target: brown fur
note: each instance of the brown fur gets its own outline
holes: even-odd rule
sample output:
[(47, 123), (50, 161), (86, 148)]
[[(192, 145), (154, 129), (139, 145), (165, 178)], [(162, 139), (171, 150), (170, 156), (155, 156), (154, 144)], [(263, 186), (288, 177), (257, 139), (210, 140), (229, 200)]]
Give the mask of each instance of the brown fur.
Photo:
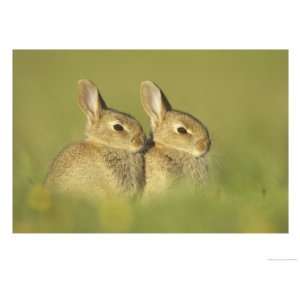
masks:
[(89, 196), (110, 196), (118, 194), (122, 196), (129, 197), (135, 196), (141, 192), (144, 186), (144, 171), (143, 167), (144, 163), (142, 153), (131, 153), (125, 150), (113, 149), (106, 146), (100, 147), (86, 141), (80, 143), (71, 145), (66, 148), (60, 153), (51, 165), (48, 176), (46, 180), (46, 185), (57, 192), (61, 193), (65, 192)]
[(145, 195), (157, 194), (162, 192), (168, 188), (173, 186), (180, 180), (189, 180), (195, 183), (203, 183), (206, 181), (208, 173), (208, 168), (206, 159), (202, 157), (195, 157), (182, 151), (178, 151), (173, 149), (162, 148), (154, 146), (146, 152), (145, 159), (145, 174), (146, 180)]

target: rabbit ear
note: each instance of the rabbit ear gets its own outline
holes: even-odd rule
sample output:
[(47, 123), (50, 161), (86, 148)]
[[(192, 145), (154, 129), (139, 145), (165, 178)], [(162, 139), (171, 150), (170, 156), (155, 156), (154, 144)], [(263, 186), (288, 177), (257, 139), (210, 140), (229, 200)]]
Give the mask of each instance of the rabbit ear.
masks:
[(79, 93), (79, 103), (81, 108), (87, 116), (89, 120), (93, 122), (99, 119), (103, 110), (107, 108), (107, 107), (99, 92), (98, 88), (96, 86), (92, 81), (83, 79), (78, 81)]
[(149, 81), (145, 81), (141, 83), (141, 94), (142, 104), (144, 108), (144, 109), (149, 116), (151, 121), (152, 126), (155, 127), (163, 120), (166, 112), (170, 110), (171, 110), (171, 106), (167, 100), (163, 93), (153, 82)]

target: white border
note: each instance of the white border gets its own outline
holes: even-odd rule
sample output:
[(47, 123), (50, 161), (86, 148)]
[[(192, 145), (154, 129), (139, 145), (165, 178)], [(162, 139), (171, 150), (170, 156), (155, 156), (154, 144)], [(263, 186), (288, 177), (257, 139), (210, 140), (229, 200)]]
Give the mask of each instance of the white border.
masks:
[[(1, 299), (100, 299), (194, 299), (299, 299), (298, 281), (299, 273), (299, 261), (269, 261), (268, 258), (299, 258), (299, 241), (300, 233), (298, 192), (297, 187), (299, 171), (299, 100), (299, 42), (297, 29), (300, 25), (296, 1), (182, 1), (85, 1), (25, 1), (11, 1), (0, 6), (1, 54), (0, 60), (1, 104), (0, 115), (1, 147), (0, 164), (1, 172), (0, 231)], [(151, 48), (251, 49), (278, 48), (290, 48), (289, 131), (290, 136), (289, 161), (289, 186), (290, 234), (198, 235), (13, 235), (11, 231), (12, 217), (11, 210), (12, 188), (12, 104), (12, 52), (12, 48), (74, 48), (78, 49)]]

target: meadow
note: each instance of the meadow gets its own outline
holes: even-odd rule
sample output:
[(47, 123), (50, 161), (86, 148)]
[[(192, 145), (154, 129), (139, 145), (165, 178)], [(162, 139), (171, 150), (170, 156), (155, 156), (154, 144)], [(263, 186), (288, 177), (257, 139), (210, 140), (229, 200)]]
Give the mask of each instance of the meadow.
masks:
[[(155, 51), (121, 50), (90, 51), (58, 50), (14, 50), (13, 55), (13, 231), (17, 233), (28, 232), (114, 232), (255, 233), (288, 233), (288, 50), (201, 51), (191, 50), (183, 51), (159, 50)], [(118, 198), (110, 201), (103, 199), (95, 204), (77, 199), (55, 198), (42, 187), (50, 163), (59, 151), (67, 144), (81, 140), (84, 136), (85, 118), (77, 103), (77, 81), (84, 78), (93, 80), (98, 86), (102, 95), (109, 106), (134, 115), (142, 124), (146, 132), (149, 132), (149, 121), (141, 106), (139, 94), (140, 81), (153, 80), (163, 89), (174, 108), (192, 113), (208, 127), (213, 143), (209, 156), (209, 182), (195, 196), (187, 186), (181, 186), (170, 192), (162, 199), (146, 206), (139, 203), (127, 203)]]

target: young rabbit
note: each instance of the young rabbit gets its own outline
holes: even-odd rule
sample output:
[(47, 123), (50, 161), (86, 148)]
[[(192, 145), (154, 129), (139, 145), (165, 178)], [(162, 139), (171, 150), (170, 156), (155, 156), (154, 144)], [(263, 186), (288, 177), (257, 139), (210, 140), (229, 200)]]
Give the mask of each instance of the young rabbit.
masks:
[(81, 196), (92, 197), (90, 196), (105, 197), (116, 196), (125, 198), (137, 196), (142, 190), (144, 186), (144, 160), (141, 150), (144, 147), (145, 137), (142, 127), (134, 118), (129, 115), (107, 107), (98, 90), (94, 83), (88, 80), (81, 80), (78, 82), (79, 90), (79, 103), (81, 108), (87, 117), (86, 135), (86, 139), (79, 143), (70, 145), (60, 152), (51, 165), (45, 184), (47, 188), (57, 193), (66, 192)]
[(152, 132), (151, 137), (152, 144), (145, 154), (145, 171), (146, 183), (144, 195), (148, 196), (159, 193), (169, 187), (180, 179), (184, 179), (188, 182), (196, 183), (196, 185), (201, 184), (206, 180), (208, 173), (207, 161), (205, 156), (209, 150), (211, 144), (207, 128), (198, 120), (190, 114), (178, 111), (173, 109), (161, 90), (152, 81), (145, 81), (141, 83), (141, 97), (143, 108), (150, 118)]

